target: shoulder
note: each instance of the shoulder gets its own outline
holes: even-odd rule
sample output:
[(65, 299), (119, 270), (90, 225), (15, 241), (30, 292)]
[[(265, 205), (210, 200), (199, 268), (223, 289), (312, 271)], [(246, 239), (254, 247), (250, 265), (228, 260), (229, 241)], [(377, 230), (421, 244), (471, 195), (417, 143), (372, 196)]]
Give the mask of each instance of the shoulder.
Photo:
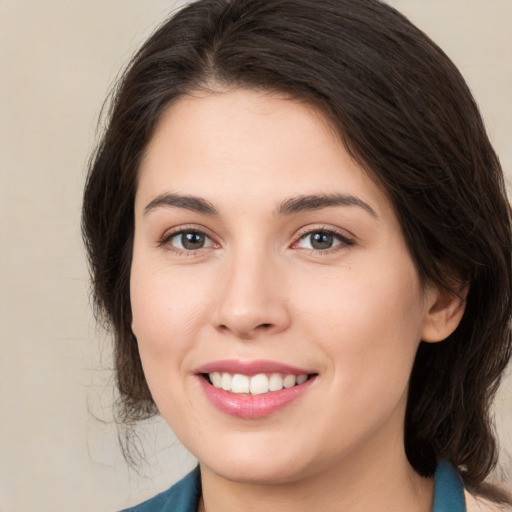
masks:
[(201, 491), (200, 477), (199, 468), (197, 468), (167, 490), (142, 503), (130, 508), (124, 510), (121, 512), (196, 512), (198, 501), (200, 497)]
[(512, 506), (508, 505), (500, 505), (490, 501), (483, 498), (477, 497), (465, 490), (465, 497), (467, 512), (512, 512)]

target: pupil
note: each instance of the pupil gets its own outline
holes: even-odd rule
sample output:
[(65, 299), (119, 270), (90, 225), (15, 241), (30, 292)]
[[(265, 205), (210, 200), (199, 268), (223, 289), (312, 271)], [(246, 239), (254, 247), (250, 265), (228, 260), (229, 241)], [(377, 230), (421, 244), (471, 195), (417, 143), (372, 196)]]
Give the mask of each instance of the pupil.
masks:
[(312, 235), (311, 245), (315, 249), (328, 249), (332, 247), (333, 241), (333, 235), (326, 233), (316, 233)]
[(182, 234), (182, 240), (181, 238), (182, 245), (185, 249), (190, 250), (201, 248), (204, 246), (205, 241), (203, 235), (199, 233), (189, 233)]

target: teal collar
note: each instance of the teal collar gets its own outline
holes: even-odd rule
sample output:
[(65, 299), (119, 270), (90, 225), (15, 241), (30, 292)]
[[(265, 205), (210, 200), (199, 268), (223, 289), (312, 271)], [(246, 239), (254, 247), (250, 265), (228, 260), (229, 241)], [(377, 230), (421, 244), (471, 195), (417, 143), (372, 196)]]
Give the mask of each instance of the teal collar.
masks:
[(441, 461), (438, 465), (435, 475), (434, 502), (432, 512), (466, 512), (466, 508), (463, 487), (461, 479), (452, 466), (445, 461)]

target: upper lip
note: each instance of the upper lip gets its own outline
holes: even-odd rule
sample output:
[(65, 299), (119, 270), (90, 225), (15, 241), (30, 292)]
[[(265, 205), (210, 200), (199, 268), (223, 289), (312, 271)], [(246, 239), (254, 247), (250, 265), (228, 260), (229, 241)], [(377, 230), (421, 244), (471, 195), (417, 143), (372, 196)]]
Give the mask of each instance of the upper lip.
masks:
[(308, 369), (300, 368), (274, 361), (264, 360), (243, 361), (230, 359), (208, 362), (196, 369), (195, 373), (200, 374), (204, 374), (216, 372), (224, 372), (234, 374), (241, 374), (250, 376), (262, 373), (278, 373), (288, 375), (300, 375), (316, 373)]

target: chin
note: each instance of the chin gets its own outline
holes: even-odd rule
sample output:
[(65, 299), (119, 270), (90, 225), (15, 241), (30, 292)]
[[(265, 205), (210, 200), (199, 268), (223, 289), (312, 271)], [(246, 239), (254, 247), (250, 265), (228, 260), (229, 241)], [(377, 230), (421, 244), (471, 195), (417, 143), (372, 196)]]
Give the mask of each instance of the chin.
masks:
[(208, 453), (203, 459), (198, 453), (202, 468), (206, 467), (217, 475), (229, 481), (248, 484), (259, 485), (285, 484), (306, 478), (319, 469), (319, 464), (308, 460), (307, 451), (290, 446), (283, 450), (283, 445), (278, 449), (270, 443), (266, 445), (259, 442), (249, 443), (242, 444), (234, 442), (228, 450), (220, 450), (215, 454)]
[(231, 463), (223, 460), (221, 464), (212, 464), (209, 469), (222, 478), (234, 482), (253, 485), (268, 485), (285, 484), (297, 481), (305, 477), (308, 472), (303, 470), (298, 472), (296, 468), (291, 467), (278, 461), (256, 462), (253, 461), (249, 463), (245, 461)]

